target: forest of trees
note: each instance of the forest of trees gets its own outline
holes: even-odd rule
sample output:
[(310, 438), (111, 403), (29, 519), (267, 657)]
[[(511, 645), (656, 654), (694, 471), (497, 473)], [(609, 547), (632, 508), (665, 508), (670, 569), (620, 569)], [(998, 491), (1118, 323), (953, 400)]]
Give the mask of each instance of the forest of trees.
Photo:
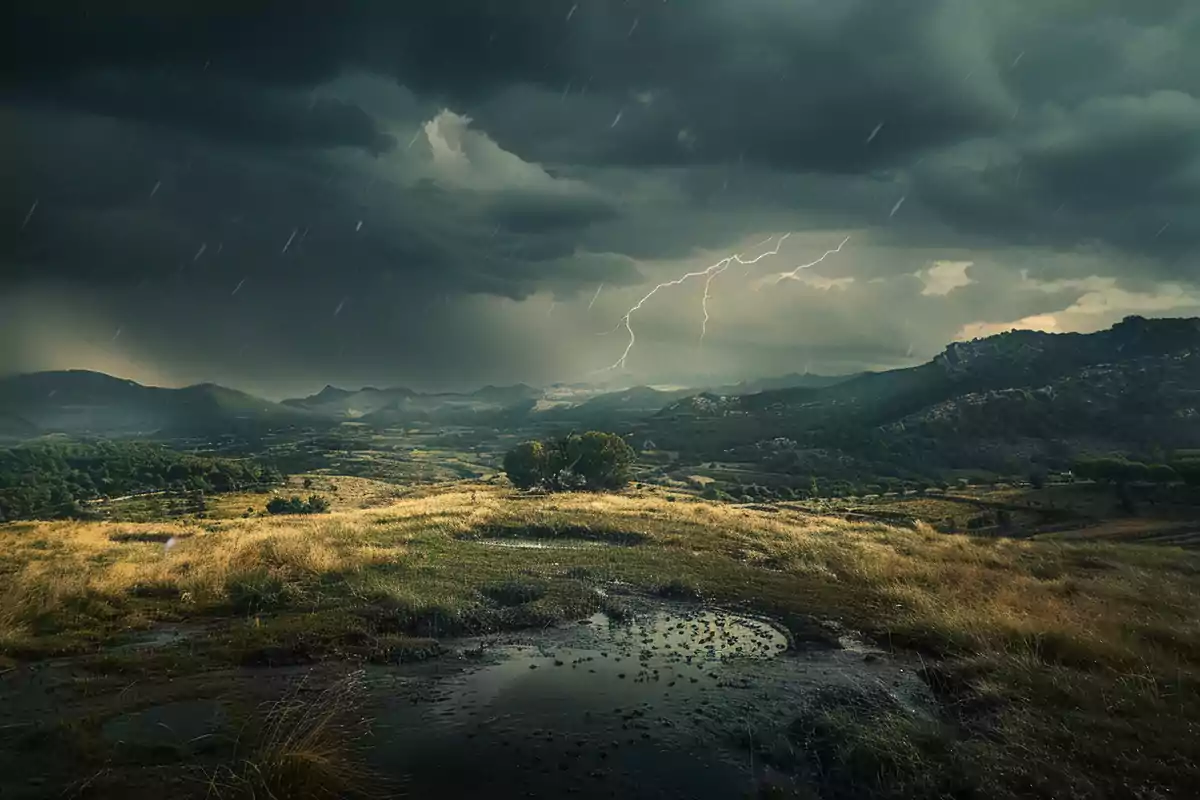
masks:
[(276, 468), (252, 461), (186, 454), (160, 446), (143, 443), (98, 441), (82, 443), (42, 443), (0, 449), (0, 522), (28, 518), (60, 518), (83, 515), (85, 501), (154, 491), (220, 493), (280, 482), (283, 477)]

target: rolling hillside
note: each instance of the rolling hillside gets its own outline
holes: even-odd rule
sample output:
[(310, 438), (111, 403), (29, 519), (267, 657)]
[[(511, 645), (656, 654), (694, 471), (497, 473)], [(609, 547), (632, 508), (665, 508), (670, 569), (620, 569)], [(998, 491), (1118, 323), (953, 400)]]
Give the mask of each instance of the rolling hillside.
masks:
[(789, 437), (803, 446), (832, 448), (876, 456), (885, 452), (903, 458), (963, 461), (982, 447), (1041, 454), (1051, 450), (1136, 450), (1152, 447), (1195, 447), (1200, 440), (1200, 319), (1147, 319), (1132, 317), (1095, 334), (1051, 334), (1022, 330), (949, 346), (930, 362), (916, 367), (862, 375), (829, 387), (778, 390), (740, 396), (703, 394), (681, 399), (663, 409), (646, 427), (660, 446), (712, 455), (765, 439)]
[(302, 410), (270, 402), (239, 391), (211, 384), (203, 384), (177, 389), (145, 386), (135, 382), (88, 371), (60, 371), (28, 374), (0, 379), (0, 432), (11, 438), (26, 438), (45, 433), (64, 433), (76, 435), (112, 435), (197, 434), (243, 430), (254, 427), (276, 427), (310, 422), (314, 415)]

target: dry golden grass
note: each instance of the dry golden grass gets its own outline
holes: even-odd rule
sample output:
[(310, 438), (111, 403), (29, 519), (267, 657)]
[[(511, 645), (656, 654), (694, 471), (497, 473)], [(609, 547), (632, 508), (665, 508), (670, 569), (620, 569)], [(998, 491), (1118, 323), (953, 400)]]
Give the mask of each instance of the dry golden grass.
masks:
[(338, 798), (384, 797), (382, 780), (364, 766), (360, 751), (370, 726), (359, 710), (363, 694), (363, 672), (349, 674), (318, 692), (309, 692), (304, 679), (294, 684), (284, 697), (266, 706), (263, 721), (244, 757), (235, 761), (236, 766), (217, 770), (208, 780), (209, 796), (231, 800), (334, 800)]
[(953, 646), (974, 652), (1034, 648), (1039, 640), (1067, 637), (1114, 664), (1172, 663), (1172, 652), (1162, 647), (1148, 649), (1139, 634), (1151, 623), (1189, 641), (1198, 634), (1194, 613), (1200, 574), (1200, 558), (1174, 550), (974, 538), (941, 534), (920, 525), (914, 530), (680, 499), (670, 503), (662, 494), (517, 496), (497, 487), (477, 485), (400, 500), (384, 508), (355, 509), (324, 515), (159, 523), (55, 522), (0, 525), (0, 631), (36, 631), (36, 623), (90, 605), (119, 607), (128, 597), (163, 597), (204, 611), (226, 603), (231, 585), (248, 575), (297, 589), (324, 576), (354, 576), (379, 566), (406, 562), (410, 541), (419, 536), (424, 546), (455, 544), (457, 536), (495, 529), (544, 528), (639, 534), (657, 548), (678, 549), (702, 560), (711, 556), (793, 578), (808, 599), (821, 598), (828, 609), (880, 630), (934, 633)]
[[(1152, 786), (1183, 787), (1200, 783), (1200, 740), (1191, 721), (1200, 715), (1200, 555), (1174, 548), (978, 538), (803, 514), (708, 503), (658, 492), (524, 496), (496, 486), (461, 484), (427, 489), (385, 507), (349, 509), (315, 517), (279, 517), (159, 524), (50, 522), (0, 525), (0, 651), (20, 655), (51, 634), (97, 640), (163, 618), (245, 615), (271, 609), (292, 615), (295, 636), (345, 625), (380, 642), (399, 633), (448, 634), (481, 625), (539, 623), (582, 613), (598, 600), (580, 584), (615, 579), (648, 589), (676, 580), (720, 602), (745, 604), (764, 613), (837, 618), (885, 643), (923, 653), (933, 686), (961, 712), (971, 762), (998, 796), (1014, 793), (1088, 797)], [(552, 538), (555, 534), (638, 544), (541, 550), (489, 547), (472, 539), (506, 534)], [(537, 586), (525, 617), (503, 616), (484, 590), (514, 576)], [(386, 630), (371, 630), (362, 613), (384, 609), (403, 621)]]

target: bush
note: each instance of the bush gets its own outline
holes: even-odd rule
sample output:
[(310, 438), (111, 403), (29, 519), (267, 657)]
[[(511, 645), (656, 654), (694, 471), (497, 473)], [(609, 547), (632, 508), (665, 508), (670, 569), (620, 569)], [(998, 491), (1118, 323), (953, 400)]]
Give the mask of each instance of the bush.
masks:
[(1193, 458), (1188, 458), (1173, 462), (1172, 467), (1181, 480), (1182, 480), (1190, 486), (1195, 486), (1200, 485), (1200, 459)]
[(590, 490), (619, 489), (629, 482), (634, 452), (624, 440), (614, 434), (592, 431), (581, 435), (574, 434), (545, 442), (534, 441), (522, 443), (504, 456), (504, 469), (510, 480), (515, 486), (522, 489), (541, 488), (552, 491), (584, 489)]
[(285, 587), (282, 580), (264, 569), (256, 569), (232, 575), (226, 580), (226, 593), (232, 609), (239, 614), (255, 614), (274, 609), (285, 604)]
[(1151, 464), (1149, 467), (1149, 479), (1155, 483), (1168, 484), (1173, 483), (1179, 480), (1179, 475), (1175, 469), (1169, 465), (1165, 464)]
[(1041, 468), (1035, 468), (1029, 472), (1029, 481), (1031, 488), (1040, 490), (1044, 488), (1047, 482), (1047, 472)]
[(318, 495), (312, 493), (306, 501), (297, 496), (293, 496), (289, 498), (277, 497), (272, 498), (266, 505), (266, 511), (271, 514), (311, 514), (328, 512), (330, 506), (329, 501)]

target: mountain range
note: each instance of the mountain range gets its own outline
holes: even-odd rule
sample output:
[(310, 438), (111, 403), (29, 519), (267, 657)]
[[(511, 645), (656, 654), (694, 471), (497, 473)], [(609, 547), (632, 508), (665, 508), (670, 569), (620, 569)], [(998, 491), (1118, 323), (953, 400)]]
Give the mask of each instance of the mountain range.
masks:
[[(696, 393), (696, 389), (661, 389), (642, 386), (610, 392), (587, 386), (553, 386), (543, 390), (524, 384), (483, 387), (471, 392), (421, 393), (405, 387), (346, 389), (328, 385), (314, 395), (274, 402), (211, 383), (179, 388), (154, 387), (92, 371), (69, 370), (24, 374), (0, 378), (0, 439), (21, 440), (49, 433), (104, 436), (184, 436), (261, 431), (292, 427), (320, 427), (346, 422), (385, 427), (422, 423), (501, 426), (516, 423), (530, 415), (544, 416), (545, 420), (603, 423), (607, 420), (651, 415), (675, 399)], [(768, 379), (761, 385), (824, 386), (845, 378), (796, 374)], [(725, 392), (754, 391), (757, 381), (719, 388)]]
[(896, 452), (967, 461), (980, 449), (1023, 446), (1127, 450), (1141, 446), (1200, 447), (1200, 319), (1150, 319), (1131, 316), (1109, 329), (1085, 335), (1016, 331), (951, 345), (930, 361), (917, 367), (837, 377), (798, 374), (707, 389), (639, 386), (610, 392), (584, 386), (489, 386), (467, 393), (423, 393), (404, 388), (325, 388), (313, 395), (275, 403), (210, 383), (176, 389), (154, 387), (87, 371), (44, 372), (0, 378), (0, 437), (18, 441), (46, 433), (175, 436), (331, 426), (351, 422), (380, 428), (420, 423), (514, 429), (539, 422), (633, 432), (653, 440), (660, 447), (716, 459), (729, 450), (775, 439), (794, 440), (798, 448), (824, 448), (847, 452)]

